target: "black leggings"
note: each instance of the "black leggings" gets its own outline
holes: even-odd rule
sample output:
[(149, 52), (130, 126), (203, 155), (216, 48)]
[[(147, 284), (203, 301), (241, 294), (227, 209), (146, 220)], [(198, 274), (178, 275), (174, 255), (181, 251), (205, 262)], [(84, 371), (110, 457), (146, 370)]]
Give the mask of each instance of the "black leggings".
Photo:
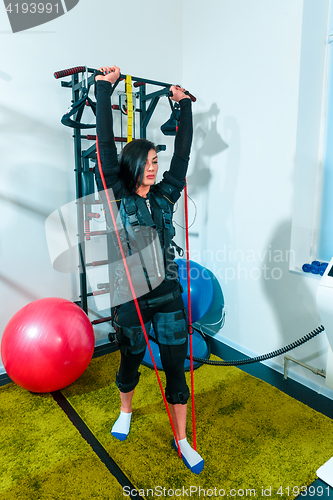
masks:
[[(165, 393), (167, 401), (171, 404), (186, 404), (189, 397), (189, 390), (185, 380), (184, 364), (187, 353), (188, 340), (186, 336), (186, 341), (178, 345), (167, 345), (159, 343), (161, 362), (166, 375), (166, 384)], [(116, 378), (116, 383), (120, 391), (126, 393), (132, 391), (138, 383), (140, 375), (138, 371), (140, 365), (145, 355), (145, 349), (137, 354), (121, 352), (121, 360), (119, 369)], [(116, 323), (123, 327), (131, 327), (140, 326), (140, 323), (135, 306), (134, 302), (128, 302), (120, 306), (117, 312)], [(140, 308), (144, 324), (149, 323), (157, 313), (172, 313), (184, 310), (184, 303), (181, 295), (179, 297), (164, 306), (156, 308)]]

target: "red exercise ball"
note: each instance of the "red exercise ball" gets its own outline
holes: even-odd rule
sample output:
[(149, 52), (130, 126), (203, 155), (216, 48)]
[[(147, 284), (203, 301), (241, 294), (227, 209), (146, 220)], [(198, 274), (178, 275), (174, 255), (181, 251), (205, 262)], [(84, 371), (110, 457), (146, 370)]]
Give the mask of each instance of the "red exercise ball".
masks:
[(94, 348), (94, 337), (93, 328), (87, 315), (79, 306), (68, 300), (60, 298), (45, 298), (31, 302), (16, 313), (5, 328), (1, 343), (1, 355), (3, 363), (8, 375), (16, 384), (29, 391), (40, 393), (56, 391), (67, 386), (76, 380), (86, 369), (92, 357)]

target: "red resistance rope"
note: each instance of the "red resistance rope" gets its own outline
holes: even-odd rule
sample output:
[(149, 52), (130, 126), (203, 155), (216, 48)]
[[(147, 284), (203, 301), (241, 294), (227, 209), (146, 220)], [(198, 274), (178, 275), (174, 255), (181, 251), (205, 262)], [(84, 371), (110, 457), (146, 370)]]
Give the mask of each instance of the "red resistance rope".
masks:
[(137, 312), (140, 322), (145, 338), (149, 351), (153, 364), (159, 385), (163, 398), (173, 432), (177, 446), (178, 452), (181, 459), (181, 452), (178, 441), (173, 421), (164, 392), (162, 385), (155, 362), (153, 356), (149, 342), (148, 336), (146, 331), (141, 313), (135, 293), (130, 275), (125, 256), (122, 246), (119, 234), (117, 227), (115, 218), (110, 199), (105, 180), (100, 159), (98, 139), (96, 136), (96, 148), (97, 152), (98, 166), (103, 185), (104, 190), (106, 194), (108, 204), (112, 220), (116, 233), (118, 243), (121, 253), (126, 273), (133, 298)]
[(190, 350), (190, 358), (191, 380), (191, 388), (192, 410), (193, 438), (193, 447), (195, 451), (197, 450), (196, 443), (195, 411), (194, 390), (193, 355), (193, 348), (192, 337), (193, 329), (192, 330), (191, 306), (190, 278), (189, 255), (189, 242), (188, 219), (188, 214), (187, 191), (187, 182), (185, 185), (185, 217), (186, 239), (186, 249), (187, 271), (188, 300), (188, 312), (189, 328)]

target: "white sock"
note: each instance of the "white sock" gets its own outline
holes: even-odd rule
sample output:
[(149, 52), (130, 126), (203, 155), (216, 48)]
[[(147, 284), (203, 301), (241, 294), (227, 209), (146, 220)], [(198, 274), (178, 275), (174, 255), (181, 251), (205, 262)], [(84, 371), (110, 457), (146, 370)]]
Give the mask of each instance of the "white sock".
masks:
[(126, 439), (130, 429), (130, 426), (132, 413), (125, 413), (121, 411), (119, 416), (117, 420), (114, 424), (111, 431), (111, 434), (118, 439), (122, 441)]
[[(191, 447), (186, 438), (178, 441), (182, 456), (184, 462), (187, 467), (194, 473), (199, 474), (203, 469), (204, 465), (204, 461), (200, 455)], [(176, 449), (176, 444), (175, 447)]]

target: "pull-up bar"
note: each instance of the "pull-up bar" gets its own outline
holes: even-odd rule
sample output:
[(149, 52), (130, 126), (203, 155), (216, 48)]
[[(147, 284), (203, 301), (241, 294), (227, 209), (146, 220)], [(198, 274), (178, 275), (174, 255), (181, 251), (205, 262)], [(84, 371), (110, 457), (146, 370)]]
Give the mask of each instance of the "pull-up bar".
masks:
[[(57, 79), (69, 76), (80, 73), (93, 73), (93, 75), (88, 79), (88, 83), (92, 83), (96, 75), (103, 75), (103, 73), (97, 70), (83, 66), (77, 66), (69, 69), (58, 71), (54, 73), (54, 77)], [(172, 84), (132, 76), (133, 85), (137, 88), (146, 84), (150, 84), (160, 86), (169, 89)], [(163, 95), (167, 95), (167, 92), (159, 91), (146, 97), (147, 99)], [(193, 102), (197, 99), (191, 94), (187, 90), (185, 93), (190, 97)], [(127, 76), (123, 74), (120, 74), (120, 80), (124, 80)]]

